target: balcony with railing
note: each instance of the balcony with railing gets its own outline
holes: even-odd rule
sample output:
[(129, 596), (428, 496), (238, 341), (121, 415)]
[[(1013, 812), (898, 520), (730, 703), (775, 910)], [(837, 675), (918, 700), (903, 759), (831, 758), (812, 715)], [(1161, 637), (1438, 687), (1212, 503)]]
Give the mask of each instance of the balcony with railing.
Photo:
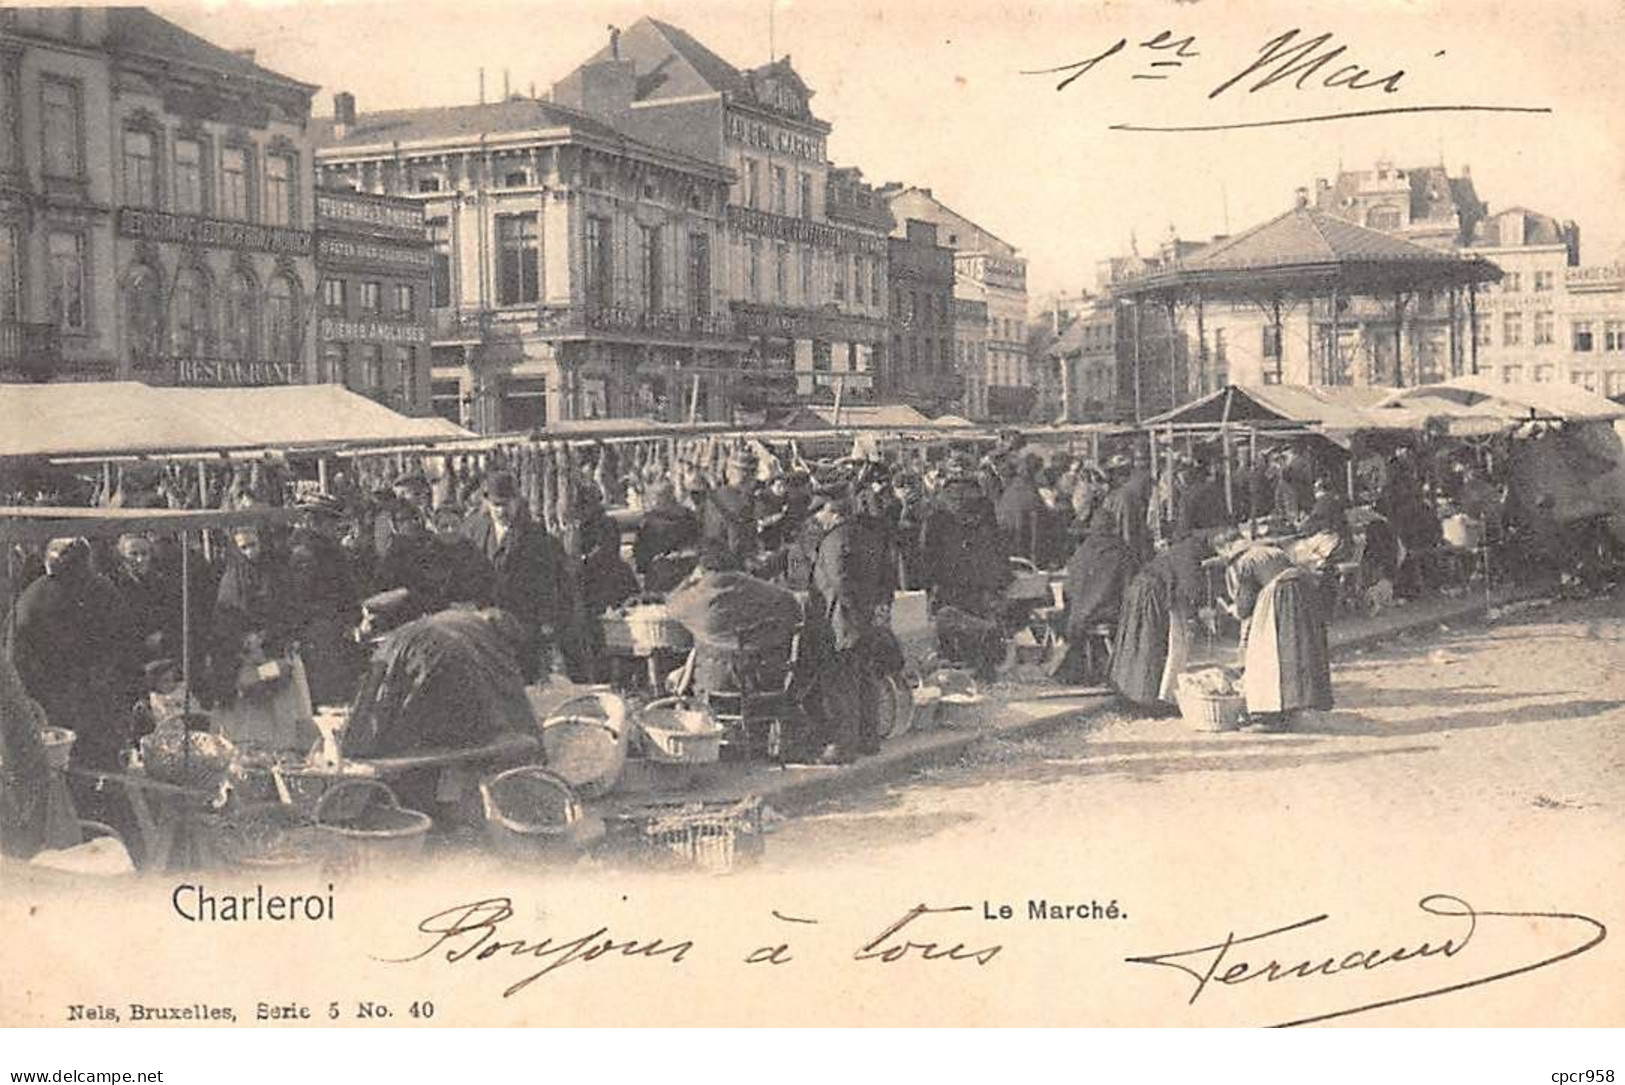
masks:
[(0, 320), (0, 371), (29, 380), (46, 380), (56, 373), (63, 365), (59, 330), (52, 324)]
[(700, 315), (684, 309), (649, 309), (633, 306), (575, 305), (571, 304), (489, 310), (431, 310), (431, 335), (436, 344), (478, 343), (534, 328), (540, 335), (567, 338), (623, 338), (691, 343), (731, 339), (736, 333), (733, 317), (728, 311)]

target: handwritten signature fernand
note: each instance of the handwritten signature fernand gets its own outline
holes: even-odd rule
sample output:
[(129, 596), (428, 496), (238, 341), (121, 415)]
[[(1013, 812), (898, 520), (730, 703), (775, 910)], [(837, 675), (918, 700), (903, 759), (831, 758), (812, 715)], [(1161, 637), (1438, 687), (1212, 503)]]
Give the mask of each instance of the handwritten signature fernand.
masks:
[[(1125, 958), (1128, 963), (1168, 968), (1183, 973), (1193, 984), (1187, 1003), (1193, 1005), (1210, 990), (1251, 984), (1357, 976), (1392, 966), (1460, 957), (1479, 933), (1481, 922), (1494, 919), (1557, 920), (1580, 924), (1591, 931), (1589, 939), (1562, 952), (1482, 976), (1280, 1022), (1288, 1026), (1318, 1022), (1458, 992), (1546, 968), (1588, 952), (1607, 938), (1606, 926), (1591, 917), (1573, 913), (1480, 911), (1454, 895), (1432, 894), (1417, 902), (1422, 912), (1454, 922), (1448, 937), (1391, 949), (1315, 950), (1291, 961), (1257, 956), (1267, 941), (1326, 922), (1326, 913), (1242, 937), (1231, 931), (1220, 941), (1191, 948)], [(570, 965), (615, 958), (682, 965), (698, 950), (693, 939), (615, 935), (604, 925), (579, 935), (533, 939), (514, 936), (507, 926), (516, 914), (510, 897), (495, 897), (442, 909), (420, 920), (415, 929), (431, 941), (407, 957), (379, 958), (386, 963), (407, 963), (435, 957), (453, 965), (474, 961), (526, 959), (540, 965), (506, 986), (503, 997), (512, 997), (539, 980)], [(972, 906), (931, 907), (919, 903), (851, 952), (851, 960), (889, 965), (908, 960), (986, 966), (1001, 957), (1003, 944), (973, 947), (941, 936), (931, 924), (976, 911)], [(781, 966), (797, 960), (791, 941), (771, 940), (737, 958), (747, 965)], [(773, 911), (774, 920), (795, 925), (814, 925), (819, 921)], [(982, 920), (1011, 918), (984, 905)]]
[(1479, 911), (1460, 898), (1446, 894), (1431, 894), (1417, 903), (1424, 913), (1457, 921), (1449, 938), (1392, 949), (1360, 949), (1330, 952), (1316, 950), (1289, 964), (1272, 956), (1266, 961), (1259, 960), (1260, 943), (1322, 923), (1330, 917), (1324, 914), (1240, 938), (1232, 931), (1219, 942), (1188, 949), (1127, 958), (1128, 963), (1164, 967), (1185, 973), (1193, 983), (1188, 1003), (1194, 1005), (1213, 983), (1224, 987), (1278, 982), (1365, 974), (1381, 968), (1436, 958), (1455, 958), (1468, 948), (1484, 919), (1545, 919), (1571, 921), (1591, 928), (1591, 938), (1560, 953), (1483, 976), (1280, 1022), (1279, 1027), (1309, 1024), (1436, 997), (1483, 986), (1554, 965), (1587, 952), (1605, 940), (1608, 931), (1602, 922), (1581, 914), (1546, 912)]
[[(1331, 32), (1310, 36), (1294, 27), (1272, 37), (1258, 48), (1258, 57), (1211, 89), (1206, 99), (1215, 100), (1233, 91), (1254, 95), (1278, 85), (1297, 91), (1325, 90), (1395, 94), (1403, 90), (1407, 69), (1380, 65), (1375, 70), (1352, 60), (1346, 45), (1336, 43)], [(1551, 113), (1550, 107), (1456, 103), (1390, 106), (1326, 113), (1317, 113), (1231, 123), (1163, 125), (1119, 123), (1109, 126), (1114, 131), (1163, 132), (1191, 132), (1270, 127), (1395, 114), (1450, 112)], [(1190, 61), (1201, 58), (1196, 37), (1165, 30), (1134, 45), (1144, 64), (1144, 70), (1130, 73), (1130, 80), (1169, 80)], [(1129, 49), (1130, 41), (1124, 36), (1093, 57), (1053, 67), (1022, 71), (1023, 75), (1064, 75), (1054, 88), (1061, 92), (1101, 65)], [(1435, 50), (1429, 59), (1444, 57), (1446, 50)]]

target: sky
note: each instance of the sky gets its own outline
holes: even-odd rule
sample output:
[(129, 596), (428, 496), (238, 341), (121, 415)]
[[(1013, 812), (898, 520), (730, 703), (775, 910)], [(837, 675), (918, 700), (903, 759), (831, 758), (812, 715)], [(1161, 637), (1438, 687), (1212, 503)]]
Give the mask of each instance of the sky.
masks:
[[(1453, 175), (1469, 165), (1478, 194), (1493, 210), (1521, 205), (1579, 223), (1585, 263), (1625, 259), (1625, 66), (1617, 63), (1617, 43), (1625, 39), (1625, 5), (1615, 0), (1554, 0), (1512, 6), (1495, 0), (1345, 0), (1283, 4), (1268, 0), (1090, 0), (994, 3), (822, 0), (519, 0), (472, 2), (278, 2), (154, 4), (154, 10), (224, 46), (254, 48), (262, 65), (322, 86), (316, 112), (330, 114), (333, 91), (355, 92), (360, 110), (476, 102), (482, 66), (488, 96), (545, 89), (604, 44), (608, 25), (628, 26), (645, 15), (676, 23), (741, 68), (786, 55), (815, 93), (813, 111), (831, 124), (830, 158), (860, 168), (871, 182), (898, 181), (929, 187), (950, 206), (1021, 249), (1028, 259), (1030, 294), (1094, 287), (1096, 262), (1131, 249), (1150, 252), (1172, 232), (1192, 240), (1244, 229), (1291, 208), (1296, 188), (1386, 159), (1400, 167), (1445, 164)], [(1110, 126), (1243, 124), (1331, 113), (1444, 105), (1539, 108), (1550, 112), (1416, 112), (1283, 126), (1182, 133), (1114, 131)], [(1120, 40), (1125, 44), (1057, 91), (1067, 74), (1022, 74), (1099, 57)], [(1296, 63), (1289, 74), (1253, 91), (1260, 80)], [(1309, 72), (1314, 60), (1340, 47), (1345, 51)]]

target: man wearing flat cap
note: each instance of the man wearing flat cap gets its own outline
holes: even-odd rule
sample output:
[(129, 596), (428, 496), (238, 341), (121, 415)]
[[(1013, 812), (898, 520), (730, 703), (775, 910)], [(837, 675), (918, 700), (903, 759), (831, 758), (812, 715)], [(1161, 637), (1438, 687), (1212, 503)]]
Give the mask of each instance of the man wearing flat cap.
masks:
[(754, 460), (743, 451), (734, 453), (725, 466), (725, 485), (714, 490), (707, 496), (702, 512), (702, 535), (705, 542), (733, 553), (747, 568), (760, 549), (753, 488)]
[(572, 628), (578, 611), (577, 586), (570, 561), (562, 545), (528, 514), (513, 473), (497, 470), (486, 479), (480, 508), (466, 519), (462, 532), (492, 569), (489, 596), (493, 605), (513, 615), (524, 633), (519, 658), (528, 681), (534, 681), (549, 668), (554, 637)]

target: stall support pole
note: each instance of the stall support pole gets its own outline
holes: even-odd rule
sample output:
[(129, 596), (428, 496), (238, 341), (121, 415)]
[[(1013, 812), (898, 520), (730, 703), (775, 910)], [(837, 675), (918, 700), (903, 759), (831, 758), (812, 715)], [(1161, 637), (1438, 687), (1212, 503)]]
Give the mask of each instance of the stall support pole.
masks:
[(1346, 481), (1347, 499), (1352, 504), (1355, 499), (1355, 476), (1353, 459), (1351, 455), (1346, 465)]
[(1468, 285), (1468, 304), (1470, 339), (1471, 372), (1474, 376), (1478, 375), (1478, 337), (1477, 333), (1478, 319), (1476, 298), (1477, 294), (1477, 283)]
[(324, 456), (318, 459), (318, 482), (321, 493), (325, 495), (329, 492), (329, 475), (328, 458)]
[(1452, 285), (1449, 296), (1449, 326), (1448, 347), (1451, 377), (1461, 376), (1462, 353), (1460, 349), (1458, 288)]
[(1133, 332), (1133, 385), (1135, 420), (1136, 426), (1143, 420), (1141, 366), (1142, 362), (1141, 341), (1141, 303), (1137, 297), (1133, 303)]
[(181, 648), (183, 688), (185, 692), (185, 701), (189, 712), (193, 694), (192, 675), (191, 585), (190, 566), (190, 532), (181, 532), (181, 569), (182, 643)]
[(1338, 288), (1334, 284), (1331, 295), (1331, 324), (1330, 337), (1325, 365), (1325, 384), (1341, 384), (1341, 352), (1340, 345), (1341, 331), (1339, 307), (1340, 299)]

